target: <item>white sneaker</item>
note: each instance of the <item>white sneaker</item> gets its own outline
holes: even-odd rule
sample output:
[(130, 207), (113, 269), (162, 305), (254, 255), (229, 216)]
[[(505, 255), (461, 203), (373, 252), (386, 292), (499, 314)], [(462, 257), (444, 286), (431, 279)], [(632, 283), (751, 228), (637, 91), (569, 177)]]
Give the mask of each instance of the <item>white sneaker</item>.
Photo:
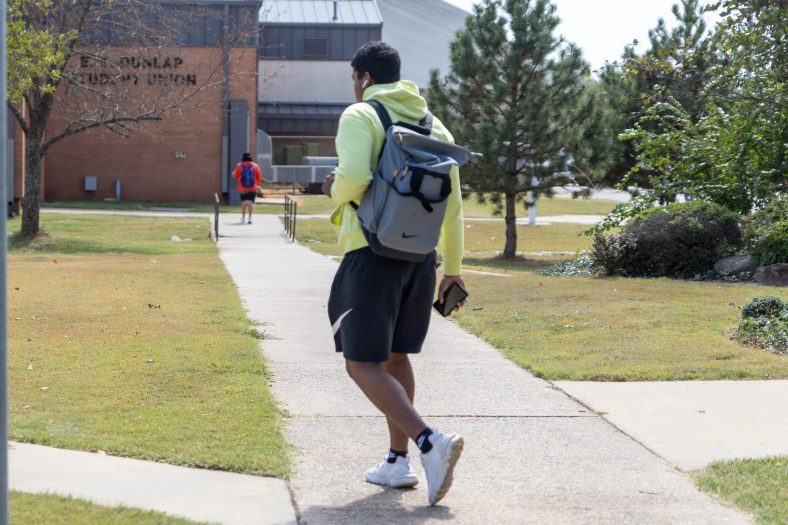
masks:
[(247, 224), (252, 224), (252, 220), (253, 219), (249, 218)]
[(413, 487), (418, 484), (418, 477), (412, 469), (410, 465), (408, 457), (397, 456), (395, 463), (389, 463), (385, 460), (374, 468), (368, 469), (365, 473), (365, 480), (370, 483), (387, 486), (394, 488), (408, 488)]
[(446, 495), (452, 484), (454, 467), (461, 454), (464, 444), (463, 438), (457, 434), (445, 434), (435, 431), (427, 437), (432, 445), (430, 452), (421, 454), (421, 460), (427, 480), (428, 488), (428, 500), (430, 505), (434, 505)]

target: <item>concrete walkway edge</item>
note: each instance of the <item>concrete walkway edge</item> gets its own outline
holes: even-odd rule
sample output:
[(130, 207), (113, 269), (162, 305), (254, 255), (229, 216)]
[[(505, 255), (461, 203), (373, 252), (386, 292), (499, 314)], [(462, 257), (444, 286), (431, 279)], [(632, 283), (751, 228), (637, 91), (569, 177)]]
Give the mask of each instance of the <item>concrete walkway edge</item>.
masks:
[(124, 506), (155, 511), (196, 521), (234, 525), (295, 525), (296, 518), (287, 484), (284, 480), (227, 472), (190, 468), (142, 460), (12, 442), (9, 447), (10, 489), (32, 493), (49, 493), (73, 497), (108, 506)]

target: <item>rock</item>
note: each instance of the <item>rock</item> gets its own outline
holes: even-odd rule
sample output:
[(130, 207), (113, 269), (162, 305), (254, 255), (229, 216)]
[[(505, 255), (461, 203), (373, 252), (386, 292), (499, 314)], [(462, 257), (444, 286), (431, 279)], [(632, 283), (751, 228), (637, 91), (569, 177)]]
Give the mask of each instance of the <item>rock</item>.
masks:
[(181, 240), (181, 238), (179, 236), (175, 235), (173, 235), (170, 240), (173, 242), (180, 242)]
[(719, 260), (714, 266), (714, 270), (719, 273), (723, 273), (733, 275), (745, 272), (755, 272), (757, 265), (754, 259), (749, 253), (745, 253), (744, 255), (725, 257)]
[(755, 281), (759, 284), (773, 286), (788, 286), (788, 263), (779, 263), (766, 266), (758, 267), (755, 273)]

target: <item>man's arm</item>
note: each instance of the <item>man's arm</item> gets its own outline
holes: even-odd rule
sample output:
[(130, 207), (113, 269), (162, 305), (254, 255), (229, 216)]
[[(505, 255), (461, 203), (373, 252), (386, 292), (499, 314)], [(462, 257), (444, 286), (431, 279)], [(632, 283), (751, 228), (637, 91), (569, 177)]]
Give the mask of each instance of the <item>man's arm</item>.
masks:
[(462, 261), (464, 250), (464, 233), (461, 192), (460, 188), (459, 169), (455, 166), (450, 173), (452, 190), (448, 198), (446, 214), (441, 229), (441, 250), (443, 258), (444, 274), (450, 276), (460, 275), (462, 270)]
[[(443, 270), (444, 276), (439, 286), (438, 297), (443, 303), (445, 293), (452, 284), (456, 282), (464, 288), (465, 285), (461, 275), (462, 271), (462, 261), (464, 250), (464, 225), (462, 209), (462, 201), (460, 187), (459, 169), (455, 166), (450, 173), (452, 189), (447, 202), (447, 209), (441, 232), (441, 244), (443, 260)], [(457, 305), (455, 311), (465, 304), (465, 299)]]

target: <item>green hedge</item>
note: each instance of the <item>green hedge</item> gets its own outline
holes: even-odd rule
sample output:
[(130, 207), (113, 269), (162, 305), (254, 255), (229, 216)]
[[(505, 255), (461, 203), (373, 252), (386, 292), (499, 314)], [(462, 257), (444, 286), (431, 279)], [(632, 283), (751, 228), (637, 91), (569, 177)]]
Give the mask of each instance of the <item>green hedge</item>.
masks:
[(735, 253), (743, 245), (738, 215), (717, 204), (699, 201), (676, 203), (665, 207), (648, 209), (637, 216), (625, 227), (620, 235), (605, 236), (599, 233), (595, 236), (591, 258), (610, 275), (639, 276), (663, 276), (689, 278), (712, 270), (715, 263), (722, 257)]

